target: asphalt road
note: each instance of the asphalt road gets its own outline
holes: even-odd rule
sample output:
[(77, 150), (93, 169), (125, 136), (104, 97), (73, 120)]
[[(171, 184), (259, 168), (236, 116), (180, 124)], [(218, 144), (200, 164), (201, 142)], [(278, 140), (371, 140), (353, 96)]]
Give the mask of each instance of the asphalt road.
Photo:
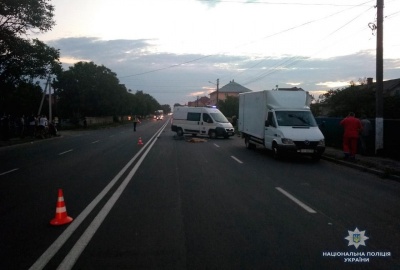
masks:
[[(0, 269), (148, 269), (398, 269), (400, 265), (400, 183), (325, 161), (315, 162), (306, 158), (274, 160), (267, 151), (260, 149), (254, 151), (246, 149), (241, 138), (219, 139), (193, 143), (175, 138), (168, 124), (168, 120), (143, 122), (135, 133), (130, 126), (68, 134), (60, 138), (0, 149)], [(75, 219), (71, 224), (52, 227), (49, 223), (54, 217), (58, 188), (63, 189), (68, 215)], [(363, 233), (352, 241), (344, 239), (357, 229)], [(137, 145), (140, 136), (145, 145)]]

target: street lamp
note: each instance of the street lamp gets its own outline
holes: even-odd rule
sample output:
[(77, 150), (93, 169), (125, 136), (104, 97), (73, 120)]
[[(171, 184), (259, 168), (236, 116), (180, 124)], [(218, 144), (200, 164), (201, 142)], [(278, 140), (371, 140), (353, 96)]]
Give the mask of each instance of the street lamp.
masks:
[(218, 106), (218, 102), (219, 88), (219, 79), (217, 79), (217, 84), (214, 83), (210, 81), (208, 82), (217, 86), (216, 91), (216, 104), (214, 105)]

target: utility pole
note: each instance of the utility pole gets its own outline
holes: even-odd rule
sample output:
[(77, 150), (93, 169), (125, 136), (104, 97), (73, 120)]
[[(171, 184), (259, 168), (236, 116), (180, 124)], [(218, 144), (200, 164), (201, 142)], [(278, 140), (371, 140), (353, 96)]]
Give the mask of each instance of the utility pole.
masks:
[(377, 37), (376, 60), (376, 77), (377, 81), (376, 86), (376, 108), (375, 131), (375, 154), (377, 154), (383, 150), (383, 130), (384, 125), (383, 114), (383, 16), (384, 0), (377, 0)]
[(219, 94), (219, 79), (217, 79), (217, 85), (216, 96), (217, 94), (216, 99), (216, 105), (218, 108)]
[(40, 105), (40, 106), (38, 110), (38, 115), (42, 114), (41, 113), (41, 110), (43, 105), (44, 99), (47, 92), (47, 88), (50, 84), (50, 76), (49, 76), (46, 83), (44, 92), (43, 93), (42, 99)]
[(52, 97), (51, 88), (50, 79), (49, 81), (49, 116), (48, 121), (51, 122), (52, 122)]
[(216, 87), (216, 101), (215, 105), (217, 108), (219, 99), (218, 97), (219, 95), (219, 79), (217, 79), (217, 84), (213, 83), (214, 82), (208, 81), (208, 82), (214, 85), (216, 85), (217, 89)]

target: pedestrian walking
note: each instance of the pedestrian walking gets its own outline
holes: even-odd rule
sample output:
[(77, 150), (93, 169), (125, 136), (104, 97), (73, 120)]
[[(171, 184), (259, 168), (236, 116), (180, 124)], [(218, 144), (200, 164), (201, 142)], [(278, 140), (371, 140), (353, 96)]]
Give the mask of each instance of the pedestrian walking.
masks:
[(355, 160), (355, 156), (357, 152), (357, 147), (358, 143), (359, 135), (362, 129), (362, 125), (360, 119), (356, 118), (354, 113), (350, 112), (347, 117), (343, 119), (340, 123), (340, 125), (342, 125), (344, 129), (343, 140), (343, 144), (344, 158), (346, 159)]
[(364, 114), (361, 118), (361, 122), (362, 128), (360, 135), (361, 153), (363, 155), (368, 155), (369, 153), (369, 146), (368, 148), (369, 140), (372, 128), (371, 123), (366, 117)]
[(136, 132), (136, 127), (138, 123), (141, 123), (138, 117), (135, 115), (133, 119), (133, 122), (134, 132)]

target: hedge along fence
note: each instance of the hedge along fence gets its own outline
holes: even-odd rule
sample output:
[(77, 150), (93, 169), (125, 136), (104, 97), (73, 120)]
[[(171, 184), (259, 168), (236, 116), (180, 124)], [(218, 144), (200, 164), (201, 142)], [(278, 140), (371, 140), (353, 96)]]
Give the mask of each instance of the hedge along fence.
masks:
[[(383, 142), (384, 149), (383, 150), (383, 154), (393, 158), (400, 159), (400, 119), (384, 119)], [(343, 118), (323, 117), (316, 117), (316, 120), (322, 133), (324, 134), (325, 140), (326, 145), (332, 147), (338, 148), (342, 148), (343, 136), (344, 130), (340, 123)], [(371, 133), (368, 139), (367, 143), (367, 147), (371, 149), (370, 153), (374, 153), (375, 149), (375, 119), (368, 119), (371, 123)]]

